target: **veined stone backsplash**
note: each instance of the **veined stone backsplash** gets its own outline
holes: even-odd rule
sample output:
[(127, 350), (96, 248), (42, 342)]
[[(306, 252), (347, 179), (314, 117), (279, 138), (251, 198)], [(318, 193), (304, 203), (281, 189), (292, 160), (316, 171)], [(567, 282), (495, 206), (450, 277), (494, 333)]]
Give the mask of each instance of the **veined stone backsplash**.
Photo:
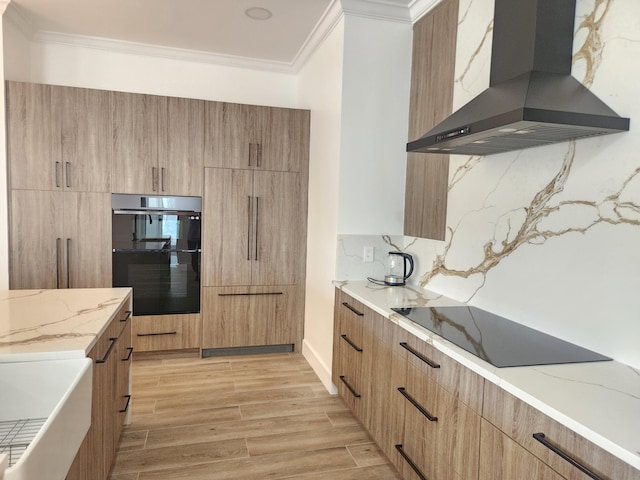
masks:
[[(640, 137), (637, 127), (640, 117), (640, 3), (636, 0), (577, 0), (573, 74), (621, 116), (631, 117), (631, 131), (485, 157), (451, 156), (446, 238), (444, 242), (423, 239), (378, 237), (383, 244), (391, 242), (416, 257), (419, 269), (410, 282), (483, 308), (613, 357), (632, 366), (640, 367)], [(493, 0), (461, 0), (455, 78), (454, 111), (488, 86), (491, 47)], [(363, 253), (357, 238), (339, 239), (347, 251)]]

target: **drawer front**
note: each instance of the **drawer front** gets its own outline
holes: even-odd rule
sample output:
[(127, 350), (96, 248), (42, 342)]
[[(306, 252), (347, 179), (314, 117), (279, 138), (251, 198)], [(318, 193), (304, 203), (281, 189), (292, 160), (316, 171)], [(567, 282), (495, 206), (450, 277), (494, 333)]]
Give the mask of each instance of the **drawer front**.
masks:
[(404, 450), (426, 477), (445, 480), (461, 478), (468, 479), (476, 478), (478, 469), (480, 441), (480, 416), (465, 405), (431, 379), (425, 377), (420, 369), (408, 364), (407, 370), (406, 387), (397, 391), (405, 400), (405, 433), (403, 445)]
[(591, 477), (562, 457), (563, 453), (600, 478), (610, 480), (640, 480), (640, 472), (561, 424), (552, 419), (494, 384), (487, 382), (485, 389), (485, 403), (483, 416), (522, 446), (566, 478), (572, 480), (587, 480)]
[(334, 313), (334, 344), (340, 344), (344, 341), (352, 343), (360, 348), (363, 344), (365, 315), (366, 311), (364, 305), (338, 289), (336, 290)]
[(338, 360), (333, 381), (338, 389), (338, 393), (358, 419), (362, 421), (365, 409), (366, 394), (362, 370), (362, 353), (355, 350), (348, 345), (342, 345), (338, 344), (337, 353)]
[(189, 314), (185, 315), (169, 315), (132, 317), (132, 337), (133, 347), (136, 352), (156, 351), (201, 348), (201, 319), (199, 314)]
[(481, 414), (484, 383), (484, 379), (458, 362), (444, 354), (426, 342), (410, 334), (403, 346), (407, 351), (408, 362), (417, 368), (426, 376), (432, 379), (458, 399), (475, 411)]

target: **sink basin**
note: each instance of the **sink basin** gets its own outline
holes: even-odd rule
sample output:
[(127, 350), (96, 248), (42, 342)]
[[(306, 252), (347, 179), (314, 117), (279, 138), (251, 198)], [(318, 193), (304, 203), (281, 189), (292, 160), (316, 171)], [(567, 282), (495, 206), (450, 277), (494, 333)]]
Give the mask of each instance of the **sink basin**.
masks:
[(32, 480), (37, 479), (64, 480), (90, 425), (91, 417), (92, 360), (87, 358), (74, 359), (7, 363), (0, 363), (0, 457), (5, 453), (8, 457), (8, 468), (0, 476), (1, 480)]

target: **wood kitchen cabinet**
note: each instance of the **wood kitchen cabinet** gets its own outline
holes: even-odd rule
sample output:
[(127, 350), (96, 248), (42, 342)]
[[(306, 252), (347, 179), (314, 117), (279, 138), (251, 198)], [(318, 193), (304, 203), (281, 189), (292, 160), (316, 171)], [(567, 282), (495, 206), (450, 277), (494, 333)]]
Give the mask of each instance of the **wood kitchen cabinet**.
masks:
[(109, 475), (115, 456), (123, 424), (127, 421), (130, 403), (131, 327), (131, 297), (128, 298), (97, 341), (88, 356), (94, 360), (93, 371), (91, 425), (67, 475), (66, 480), (106, 480)]
[(306, 213), (302, 202), (299, 174), (286, 172), (265, 172), (245, 170), (205, 168), (204, 220), (202, 253), (203, 261), (202, 282), (206, 286), (259, 285), (295, 284), (300, 281), (301, 264), (304, 260), (303, 251)]
[(206, 102), (205, 155), (205, 167), (214, 167), (299, 172), (303, 163), (307, 157), (309, 148), (308, 137), (310, 116), (308, 111), (304, 110), (279, 108), (218, 102)]
[(175, 350), (193, 349), (201, 347), (202, 331), (202, 323), (200, 314), (181, 314), (179, 315), (169, 315), (135, 316), (132, 321), (132, 343), (136, 352), (141, 352)]
[(10, 185), (10, 189), (24, 189), (91, 192), (110, 192), (110, 140), (109, 92), (97, 90), (15, 82), (6, 82), (7, 111), (7, 137)]
[[(585, 480), (589, 478), (600, 478), (610, 480), (637, 480), (640, 476), (640, 472), (561, 424), (492, 383), (486, 381), (481, 445), (480, 480), (505, 480), (515, 478), (523, 480)], [(565, 455), (592, 475), (588, 475), (575, 465), (560, 456)]]
[(113, 141), (112, 146), (112, 180), (114, 193), (198, 196), (202, 195), (202, 180), (204, 121), (204, 101), (198, 100), (119, 92), (111, 92)]
[[(459, 0), (445, 0), (414, 24), (409, 124), (408, 140), (416, 140), (448, 116), (452, 111)], [(449, 156), (420, 153), (408, 153), (405, 196), (404, 235), (444, 240), (446, 227), (446, 216), (449, 175)]]
[(10, 285), (12, 289), (48, 288), (111, 287), (111, 196), (106, 193), (71, 192), (28, 190), (11, 190), (10, 195)]

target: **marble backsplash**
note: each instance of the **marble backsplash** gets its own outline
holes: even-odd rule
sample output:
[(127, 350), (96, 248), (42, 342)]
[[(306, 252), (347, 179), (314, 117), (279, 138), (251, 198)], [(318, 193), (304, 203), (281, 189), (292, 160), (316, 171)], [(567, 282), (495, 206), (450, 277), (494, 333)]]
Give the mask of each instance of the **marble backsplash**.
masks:
[[(443, 242), (408, 237), (340, 235), (338, 239), (337, 279), (361, 279), (384, 274), (387, 248), (396, 246), (415, 256), (418, 271), (409, 282), (459, 300), (468, 302), (612, 357), (633, 366), (640, 367), (640, 237), (640, 135), (634, 127), (640, 115), (640, 64), (636, 61), (640, 56), (640, 3), (636, 0), (577, 0), (573, 75), (619, 114), (632, 119), (629, 132), (484, 157), (451, 156), (446, 238)], [(493, 0), (461, 0), (459, 22), (454, 110), (488, 87), (491, 45)], [(363, 246), (375, 246), (375, 262), (362, 263)]]

